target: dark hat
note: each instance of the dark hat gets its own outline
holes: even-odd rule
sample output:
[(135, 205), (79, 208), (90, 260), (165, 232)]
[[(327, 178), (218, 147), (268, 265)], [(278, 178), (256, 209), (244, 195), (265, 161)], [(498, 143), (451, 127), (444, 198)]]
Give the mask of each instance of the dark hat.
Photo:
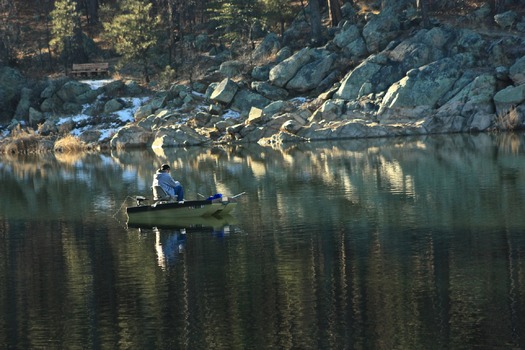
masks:
[(165, 170), (169, 170), (170, 168), (171, 167), (167, 164), (163, 164), (160, 169), (163, 171)]

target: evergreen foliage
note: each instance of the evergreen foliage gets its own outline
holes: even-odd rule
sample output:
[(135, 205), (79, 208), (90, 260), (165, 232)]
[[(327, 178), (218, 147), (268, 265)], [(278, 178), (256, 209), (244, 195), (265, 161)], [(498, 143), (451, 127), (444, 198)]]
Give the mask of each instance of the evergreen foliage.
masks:
[(18, 28), (14, 25), (12, 20), (16, 15), (16, 10), (11, 1), (5, 0), (0, 0), (0, 14), (6, 14), (4, 15), (0, 15), (0, 62), (4, 61), (9, 62), (13, 57), (13, 51), (19, 36), (18, 33)]
[[(262, 29), (258, 34), (269, 31), (278, 32), (284, 37), (284, 31), (297, 15), (304, 14), (311, 29), (311, 44), (323, 45), (326, 39), (325, 25), (337, 26), (341, 18), (341, 5), (348, 2), (358, 11), (380, 11), (388, 5), (395, 5), (408, 0), (366, 0), (354, 1), (332, 0), (134, 0), (64, 0), (42, 1), (0, 0), (0, 65), (17, 66), (37, 74), (46, 74), (57, 69), (50, 58), (58, 53), (68, 68), (70, 62), (80, 63), (107, 59), (119, 53), (122, 63), (137, 63), (142, 65), (145, 79), (149, 79), (148, 62), (152, 62), (161, 71), (167, 64), (178, 73), (187, 69), (181, 66), (191, 61), (192, 50), (219, 52), (224, 48), (230, 49), (233, 57), (243, 51), (243, 41), (251, 40), (252, 49), (261, 36), (252, 36), (252, 29)], [(519, 0), (484, 1), (480, 0), (453, 0), (437, 1), (421, 0), (419, 9), (424, 23), (428, 24), (429, 18), (436, 13), (441, 16), (459, 14), (464, 15), (489, 3), (492, 11), (520, 10)], [(197, 38), (203, 36), (208, 40), (207, 46), (196, 46)], [(95, 49), (89, 45), (92, 41), (100, 45)], [(101, 29), (107, 40), (100, 40)], [(331, 22), (325, 21), (328, 14)], [(262, 27), (254, 26), (258, 22)], [(230, 45), (235, 38), (235, 45)], [(156, 54), (155, 60), (150, 59)]]
[(272, 27), (276, 24), (279, 24), (280, 28), (281, 36), (284, 32), (285, 23), (292, 21), (298, 11), (298, 6), (293, 4), (291, 0), (261, 0), (264, 7), (264, 16), (266, 20), (266, 24), (270, 27)]
[(213, 5), (213, 14), (212, 18), (216, 20), (218, 24), (217, 30), (220, 30), (225, 38), (232, 38), (246, 37), (249, 35), (251, 26), (254, 21), (262, 16), (262, 9), (261, 2), (256, 0), (235, 0), (231, 1), (221, 0), (216, 0)]
[(67, 66), (73, 47), (73, 38), (77, 27), (79, 15), (76, 9), (75, 3), (71, 0), (60, 0), (55, 2), (55, 7), (51, 14), (51, 33), (52, 37), (50, 41), (50, 46), (55, 49), (58, 53), (63, 55), (66, 67)]
[(149, 72), (148, 68), (149, 62), (148, 54), (150, 49), (156, 45), (159, 22), (159, 18), (152, 15), (152, 3), (141, 0), (123, 0), (119, 2), (120, 8), (116, 11), (117, 15), (113, 17), (112, 22), (103, 22), (106, 37), (112, 42), (117, 53), (120, 54), (125, 61), (137, 60), (142, 63), (143, 74), (146, 81), (149, 81)]

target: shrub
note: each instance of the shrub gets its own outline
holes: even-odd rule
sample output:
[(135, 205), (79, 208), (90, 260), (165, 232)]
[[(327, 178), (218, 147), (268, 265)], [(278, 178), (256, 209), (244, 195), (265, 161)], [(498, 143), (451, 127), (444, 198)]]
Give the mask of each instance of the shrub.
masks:
[(39, 138), (36, 134), (33, 129), (22, 129), (20, 125), (17, 125), (11, 132), (11, 136), (4, 141), (0, 147), (0, 153), (8, 154), (29, 153), (33, 153), (39, 150)]
[(516, 107), (511, 107), (508, 111), (504, 113), (500, 113), (497, 115), (495, 128), (498, 130), (507, 131), (512, 131), (517, 129), (520, 125), (520, 118), (519, 113)]
[(70, 153), (81, 152), (85, 150), (85, 146), (84, 143), (77, 138), (71, 135), (68, 135), (64, 137), (59, 139), (55, 142), (54, 149), (55, 152), (66, 153)]

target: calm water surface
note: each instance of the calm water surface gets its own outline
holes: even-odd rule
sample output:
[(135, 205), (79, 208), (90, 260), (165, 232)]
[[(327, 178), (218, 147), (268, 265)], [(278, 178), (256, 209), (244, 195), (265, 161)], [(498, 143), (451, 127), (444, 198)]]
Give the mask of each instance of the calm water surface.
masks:
[[(454, 135), (413, 138), (365, 140), (293, 145), (280, 149), (249, 147), (128, 152), (79, 156), (51, 155), (37, 157), (5, 156), (0, 160), (0, 349), (490, 349), (525, 348), (525, 137), (521, 134)], [(166, 161), (172, 165), (172, 175), (184, 184), (188, 200), (218, 192), (229, 195), (245, 192), (231, 218), (177, 224), (172, 227), (127, 227), (125, 209), (135, 195), (149, 196), (153, 170)]]

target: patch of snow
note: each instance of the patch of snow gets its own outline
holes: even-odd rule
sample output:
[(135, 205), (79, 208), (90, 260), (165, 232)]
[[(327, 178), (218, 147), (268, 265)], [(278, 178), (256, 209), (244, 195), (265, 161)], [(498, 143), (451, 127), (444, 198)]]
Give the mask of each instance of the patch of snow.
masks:
[(99, 141), (102, 141), (108, 139), (114, 135), (117, 131), (119, 129), (113, 128), (115, 129), (106, 129), (100, 130), (101, 132), (101, 134), (99, 138)]
[(123, 100), (127, 101), (125, 102), (130, 102), (132, 103), (132, 107), (115, 112), (115, 113), (122, 122), (133, 122), (134, 120), (134, 114), (136, 111), (148, 98), (128, 98)]
[[(121, 126), (121, 123), (128, 123), (134, 121), (134, 112), (141, 106), (143, 102), (150, 98), (144, 97), (141, 98), (123, 98), (126, 103), (130, 103), (132, 107), (117, 111), (112, 115), (121, 122), (119, 123), (114, 122), (109, 125), (105, 124), (104, 128), (99, 128), (95, 125), (88, 125), (71, 130), (70, 134), (77, 137), (87, 130), (97, 130), (102, 133), (100, 134), (99, 141), (107, 140), (115, 134)], [(82, 113), (78, 115), (60, 118), (56, 124), (59, 125), (63, 124), (68, 121), (79, 122), (84, 121), (89, 122), (93, 117)], [(90, 106), (89, 104), (83, 106), (84, 110)]]
[(238, 119), (240, 117), (240, 113), (232, 110), (226, 110), (224, 114), (222, 115), (224, 119)]
[(78, 114), (80, 115), (65, 117), (59, 118), (58, 123), (57, 121), (56, 125), (61, 125), (69, 121), (78, 122), (88, 120), (92, 117), (89, 116), (84, 114)]
[(87, 84), (91, 87), (92, 90), (95, 90), (108, 84), (115, 80), (112, 79), (104, 79), (100, 80), (81, 80), (80, 82)]
[(193, 91), (192, 89), (191, 93), (196, 96), (204, 98), (207, 96), (203, 93), (200, 93), (196, 91)]
[(115, 113), (120, 121), (121, 120), (123, 122), (130, 122), (134, 121), (134, 116), (133, 118), (134, 112), (134, 110), (132, 109), (126, 109), (124, 110), (123, 110), (115, 112)]
[(290, 100), (290, 102), (294, 103), (303, 104), (309, 100), (305, 97), (295, 97)]

